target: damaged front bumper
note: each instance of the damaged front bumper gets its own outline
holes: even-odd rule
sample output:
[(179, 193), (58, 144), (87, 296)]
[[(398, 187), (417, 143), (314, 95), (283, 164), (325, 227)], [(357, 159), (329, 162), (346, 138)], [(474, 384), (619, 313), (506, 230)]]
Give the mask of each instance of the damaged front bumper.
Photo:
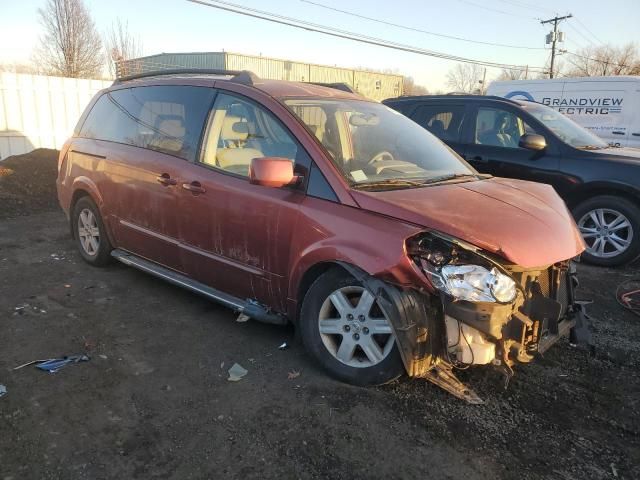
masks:
[(404, 364), (409, 376), (425, 378), (460, 398), (472, 403), (483, 402), (476, 393), (460, 381), (454, 373), (456, 368), (465, 369), (472, 365), (489, 365), (503, 373), (506, 386), (513, 375), (513, 366), (518, 363), (527, 363), (550, 348), (563, 337), (569, 336), (572, 343), (587, 345), (591, 344), (584, 305), (575, 301), (574, 291), (578, 283), (574, 262), (564, 261), (545, 268), (525, 269), (510, 265), (501, 267), (517, 284), (518, 294), (512, 302), (506, 303), (460, 300), (441, 292), (415, 288), (403, 288), (395, 286), (350, 267), (344, 266), (374, 293), (380, 306), (391, 321)]

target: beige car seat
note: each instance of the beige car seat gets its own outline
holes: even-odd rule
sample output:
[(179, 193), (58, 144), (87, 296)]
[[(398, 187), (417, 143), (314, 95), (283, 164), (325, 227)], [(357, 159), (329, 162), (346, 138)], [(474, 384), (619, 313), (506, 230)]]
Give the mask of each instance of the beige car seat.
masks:
[(150, 147), (163, 151), (176, 153), (181, 151), (183, 146), (183, 139), (185, 134), (185, 130), (183, 122), (181, 118), (166, 118), (157, 123), (157, 133), (150, 141)]
[(249, 126), (247, 122), (238, 117), (232, 116), (226, 116), (223, 121), (221, 130), (220, 139), (224, 147), (218, 148), (216, 157), (218, 166), (224, 169), (233, 166), (244, 165), (249, 166), (253, 158), (259, 158), (264, 156), (262, 152), (254, 148), (245, 148), (245, 143), (249, 135)]

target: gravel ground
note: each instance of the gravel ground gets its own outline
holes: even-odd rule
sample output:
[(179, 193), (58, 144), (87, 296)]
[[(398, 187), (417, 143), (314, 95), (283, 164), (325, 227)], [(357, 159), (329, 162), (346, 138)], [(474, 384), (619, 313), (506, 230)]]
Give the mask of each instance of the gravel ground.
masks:
[[(640, 478), (640, 375), (640, 319), (620, 308), (613, 296), (617, 283), (640, 275), (637, 266), (614, 270), (580, 266), (581, 298), (594, 300), (590, 308), (597, 351), (595, 358), (562, 342), (535, 363), (520, 368), (506, 391), (498, 374), (477, 368), (461, 374), (486, 401), (480, 406), (467, 405), (425, 381), (404, 379), (380, 388), (359, 389), (331, 380), (308, 359), (290, 328), (236, 322), (233, 312), (121, 264), (97, 270), (81, 262), (61, 211), (34, 213), (0, 221), (0, 381), (9, 392), (0, 399), (0, 479), (205, 478), (338, 478), (593, 479)], [(15, 371), (13, 367), (28, 361), (87, 351), (92, 359), (48, 375), (32, 366)], [(227, 371), (236, 361), (249, 371), (238, 383), (227, 382)], [(284, 340), (292, 344), (286, 351), (277, 349)]]

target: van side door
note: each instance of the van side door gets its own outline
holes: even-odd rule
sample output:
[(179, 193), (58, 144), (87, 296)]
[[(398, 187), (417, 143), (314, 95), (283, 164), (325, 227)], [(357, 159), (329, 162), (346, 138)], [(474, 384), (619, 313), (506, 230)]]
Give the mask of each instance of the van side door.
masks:
[[(477, 103), (470, 117), (471, 135), (466, 151), (466, 160), (481, 172), (503, 177), (514, 178), (552, 184), (558, 189), (561, 188), (562, 177), (559, 173), (560, 152), (554, 138), (543, 126), (523, 112), (506, 105), (481, 104)], [(547, 149), (540, 151), (534, 151), (519, 147), (520, 137), (526, 133), (531, 133), (543, 135), (547, 142)]]
[(178, 271), (183, 270), (179, 246), (179, 217), (177, 189), (182, 176), (182, 169), (196, 154), (203, 124), (213, 96), (212, 89), (175, 85), (164, 85), (114, 89), (100, 97), (89, 114), (80, 132), (84, 145), (78, 149), (85, 150), (95, 158), (97, 153), (105, 159), (93, 166), (86, 176), (96, 179), (105, 204), (102, 210), (118, 247)]
[(460, 103), (421, 102), (409, 112), (409, 118), (443, 141), (461, 156), (464, 157), (466, 146), (463, 140), (463, 132), (464, 122), (466, 115), (466, 108), (464, 104)]

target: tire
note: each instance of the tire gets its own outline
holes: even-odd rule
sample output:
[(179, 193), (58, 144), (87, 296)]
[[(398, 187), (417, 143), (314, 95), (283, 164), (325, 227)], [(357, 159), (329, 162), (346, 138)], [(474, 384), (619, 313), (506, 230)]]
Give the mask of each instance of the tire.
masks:
[[(404, 373), (404, 368), (391, 326), (380, 310), (372, 295), (356, 280), (340, 268), (334, 268), (321, 275), (310, 287), (303, 301), (299, 325), (303, 343), (306, 349), (325, 370), (334, 378), (353, 385), (362, 386), (381, 385), (396, 379)], [(335, 303), (341, 304), (342, 313), (335, 307)], [(353, 352), (349, 359), (349, 349)], [(339, 349), (343, 345), (348, 348)]]
[[(109, 241), (103, 221), (98, 208), (90, 197), (84, 196), (79, 199), (74, 206), (72, 216), (72, 230), (80, 253), (84, 260), (91, 265), (100, 267), (105, 266), (110, 262), (111, 258), (110, 254), (113, 248)], [(89, 230), (86, 225), (90, 226)]]
[(640, 255), (640, 210), (636, 204), (622, 197), (607, 195), (601, 195), (586, 200), (576, 206), (572, 213), (587, 245), (587, 249), (582, 255), (581, 259), (590, 264), (609, 267), (622, 265), (631, 262)]

